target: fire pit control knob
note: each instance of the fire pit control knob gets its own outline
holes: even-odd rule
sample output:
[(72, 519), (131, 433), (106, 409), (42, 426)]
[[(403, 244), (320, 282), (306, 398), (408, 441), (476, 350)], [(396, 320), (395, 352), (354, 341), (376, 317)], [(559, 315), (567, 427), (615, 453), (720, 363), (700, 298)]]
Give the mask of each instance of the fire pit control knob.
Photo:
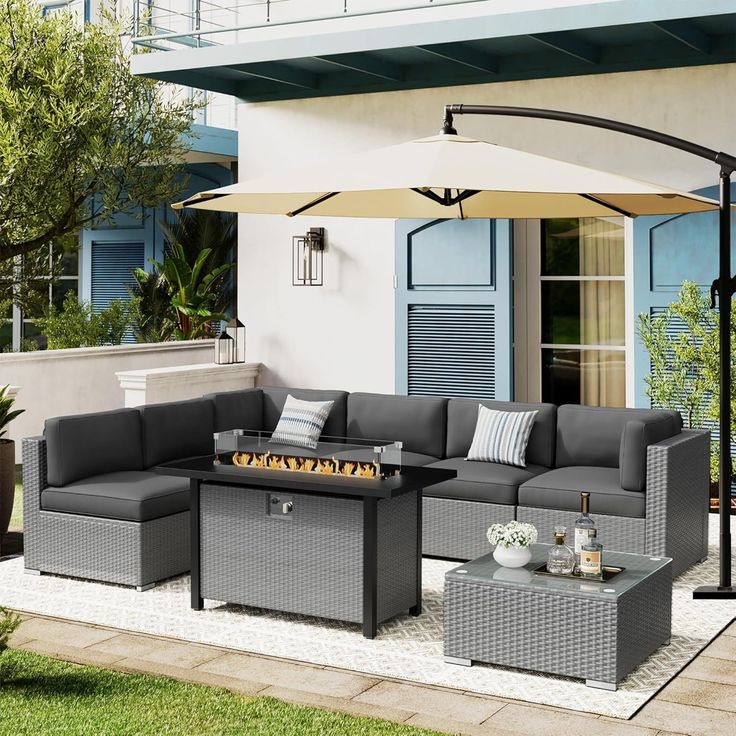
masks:
[(274, 505), (276, 505), (280, 503), (280, 499), (277, 497), (272, 497), (271, 499), (271, 503)]
[(293, 509), (293, 505), (292, 502), (287, 502), (282, 504), (282, 512), (285, 514), (291, 513)]

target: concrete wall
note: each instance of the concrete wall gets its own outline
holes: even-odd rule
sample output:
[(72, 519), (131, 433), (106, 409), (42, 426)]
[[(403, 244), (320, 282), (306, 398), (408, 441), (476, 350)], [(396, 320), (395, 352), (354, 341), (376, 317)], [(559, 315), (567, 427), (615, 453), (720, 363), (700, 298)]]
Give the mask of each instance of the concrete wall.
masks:
[[(0, 386), (11, 384), (18, 387), (16, 407), (26, 409), (10, 426), (8, 438), (18, 440), (23, 437), (37, 435), (42, 432), (44, 420), (49, 417), (120, 408), (124, 406), (124, 393), (115, 374), (118, 371), (193, 364), (212, 363), (214, 350), (212, 339), (181, 342), (85, 348), (9, 354), (0, 354)], [(20, 463), (20, 443), (16, 444), (16, 460)]]
[[(265, 363), (263, 383), (383, 391), (394, 391), (394, 307), (393, 298), (394, 246), (393, 221), (302, 217), (241, 216), (239, 262), (239, 315), (248, 326), (249, 358)], [(688, 138), (717, 149), (732, 147), (736, 100), (732, 93), (736, 78), (736, 65), (709, 66), (456, 87), (240, 105), (240, 178), (248, 178), (300, 163), (318, 165), (325, 158), (431, 135), (440, 128), (444, 103), (506, 104), (558, 108), (621, 119)], [(690, 190), (716, 182), (716, 167), (681, 152), (611, 133), (556, 123), (502, 118), (456, 117), (458, 132), (537, 153)], [(328, 248), (325, 254), (325, 284), (321, 289), (290, 286), (291, 237), (318, 224), (327, 228)]]

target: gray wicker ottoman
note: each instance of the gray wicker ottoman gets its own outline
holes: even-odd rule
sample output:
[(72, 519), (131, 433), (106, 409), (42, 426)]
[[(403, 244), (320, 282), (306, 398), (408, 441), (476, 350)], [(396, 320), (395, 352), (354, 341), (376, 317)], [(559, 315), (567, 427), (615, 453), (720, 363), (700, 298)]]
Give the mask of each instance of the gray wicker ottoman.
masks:
[(534, 545), (532, 561), (524, 568), (510, 569), (498, 566), (491, 553), (449, 571), (445, 576), (444, 599), (444, 653), (446, 662), (469, 666), (475, 661), (584, 679), (588, 686), (614, 690), (622, 679), (659, 647), (669, 643), (671, 627), (672, 576), (670, 559), (615, 552), (604, 553), (604, 564), (625, 567), (625, 571), (605, 583), (537, 575), (531, 571), (546, 560), (549, 545)]

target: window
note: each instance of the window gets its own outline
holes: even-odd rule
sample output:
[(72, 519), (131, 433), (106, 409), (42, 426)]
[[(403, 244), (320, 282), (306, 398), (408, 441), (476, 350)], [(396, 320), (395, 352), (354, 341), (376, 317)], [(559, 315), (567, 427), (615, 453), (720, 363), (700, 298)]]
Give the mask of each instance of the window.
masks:
[(624, 229), (623, 218), (587, 218), (583, 219), (554, 219), (542, 221), (541, 246), (541, 306), (542, 400), (558, 404), (581, 403), (596, 406), (625, 406), (625, 322)]

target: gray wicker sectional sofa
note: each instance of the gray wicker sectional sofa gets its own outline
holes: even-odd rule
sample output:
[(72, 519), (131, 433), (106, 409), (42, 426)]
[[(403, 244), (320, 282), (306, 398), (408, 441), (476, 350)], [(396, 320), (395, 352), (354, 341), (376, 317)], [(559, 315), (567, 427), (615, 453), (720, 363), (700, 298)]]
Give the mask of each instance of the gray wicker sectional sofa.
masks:
[(458, 478), (426, 489), (423, 507), (423, 551), (427, 555), (466, 560), (489, 551), (485, 532), (491, 523), (518, 519), (536, 524), (542, 542), (551, 539), (555, 524), (572, 525), (579, 511), (579, 491), (588, 490), (602, 543), (609, 549), (672, 557), (674, 575), (707, 556), (709, 433), (681, 430), (680, 416), (673, 412), (482, 401), (488, 407), (512, 411), (537, 410), (523, 468), (465, 460), (475, 430), (478, 402), (471, 400), (266, 387), (206, 396), (200, 399), (47, 420), (44, 437), (23, 439), (25, 565), (28, 572), (49, 572), (140, 587), (189, 570), (189, 489), (182, 479), (154, 474), (152, 467), (169, 461), (213, 452), (213, 432), (236, 428), (274, 430), (288, 393), (305, 400), (332, 400), (334, 404), (322, 435), (398, 440), (403, 442), (402, 461), (404, 465), (433, 465), (456, 469)]

